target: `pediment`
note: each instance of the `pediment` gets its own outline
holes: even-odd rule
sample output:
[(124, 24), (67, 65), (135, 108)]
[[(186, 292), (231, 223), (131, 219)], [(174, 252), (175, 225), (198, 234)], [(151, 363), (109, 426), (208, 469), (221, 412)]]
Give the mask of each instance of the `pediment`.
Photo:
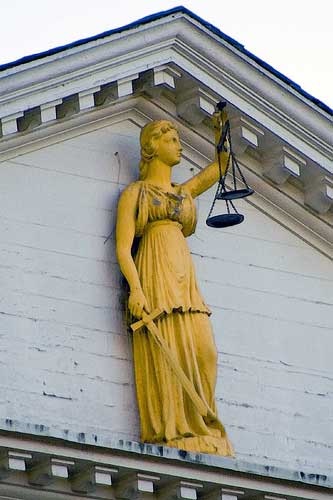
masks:
[[(120, 29), (0, 68), (0, 108), (1, 280), (3, 291), (1, 299), (2, 369), (5, 382), (3, 399), (10, 403), (10, 415), (3, 413), (0, 423), (6, 441), (1, 461), (5, 473), (14, 463), (12, 476), (21, 482), (29, 495), (29, 480), (36, 495), (46, 495), (44, 481), (53, 481), (53, 468), (61, 473), (60, 485), (66, 498), (74, 491), (86, 495), (98, 471), (103, 484), (119, 486), (128, 475), (137, 489), (136, 463), (162, 478), (156, 496), (169, 495), (168, 481), (200, 481), (200, 489), (186, 482), (185, 496), (230, 496), (227, 489), (212, 491), (219, 484), (249, 494), (313, 497), (314, 488), (305, 490), (306, 484), (326, 487), (332, 484), (329, 440), (330, 368), (329, 346), (332, 329), (332, 267), (333, 183), (330, 111), (246, 52), (244, 48), (180, 7)], [(139, 157), (139, 131), (148, 121), (167, 117), (178, 125), (183, 148), (183, 160), (173, 173), (177, 183), (195, 174), (214, 157), (214, 135), (210, 118), (218, 101), (225, 99), (232, 127), (232, 142), (243, 173), (256, 194), (235, 203), (245, 218), (244, 224), (224, 229), (212, 229), (204, 223), (214, 196), (214, 186), (197, 198), (199, 219), (196, 231), (188, 240), (200, 288), (210, 310), (218, 354), (217, 407), (237, 452), (236, 460), (183, 454), (140, 442), (130, 339), (126, 333), (124, 309), (127, 293), (116, 257), (114, 232), (117, 200), (122, 189), (137, 177)], [(47, 456), (35, 447), (39, 437), (48, 444)], [(81, 459), (91, 443), (95, 458)], [(149, 484), (149, 496), (154, 489), (152, 476), (146, 476)], [(29, 434), (26, 448), (22, 444), (22, 433)], [(170, 480), (170, 459), (176, 467)], [(318, 490), (318, 499), (327, 493)]]
[(177, 122), (184, 145), (184, 156), (193, 166), (194, 170), (203, 166), (214, 156), (213, 137), (210, 118), (218, 101), (227, 101), (235, 149), (249, 183), (257, 193), (248, 202), (327, 256), (333, 257), (332, 245), (333, 209), (332, 117), (329, 109), (250, 54), (241, 45), (222, 34), (185, 9), (177, 8), (126, 27), (19, 62), (2, 69), (0, 84), (0, 112), (2, 136), (0, 140), (0, 160), (4, 161), (80, 135), (86, 132), (103, 129), (109, 125), (129, 119), (139, 127), (151, 119), (166, 117)]

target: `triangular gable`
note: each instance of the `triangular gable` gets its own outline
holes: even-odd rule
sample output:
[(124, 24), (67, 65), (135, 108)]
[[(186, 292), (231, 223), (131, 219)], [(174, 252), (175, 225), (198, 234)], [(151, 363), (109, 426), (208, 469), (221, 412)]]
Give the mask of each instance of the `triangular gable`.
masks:
[[(206, 157), (210, 155), (211, 131), (208, 120), (217, 102), (222, 99), (228, 102), (236, 151), (242, 164), (247, 167), (249, 178), (265, 206), (270, 203), (279, 207), (289, 221), (287, 225), (307, 228), (309, 241), (327, 255), (331, 255), (332, 237), (333, 173), (331, 133), (331, 113), (329, 108), (312, 98), (299, 87), (249, 52), (240, 44), (183, 7), (178, 7), (142, 19), (123, 27), (3, 66), (0, 83), (1, 94), (0, 111), (2, 134), (0, 141), (0, 158), (5, 159), (40, 146), (49, 140), (59, 140), (61, 133), (69, 134), (77, 127), (89, 122), (103, 120), (118, 107), (123, 111), (137, 105), (129, 100), (137, 97), (144, 108), (158, 104), (161, 109), (195, 132), (194, 143), (198, 141), (198, 134), (204, 138), (198, 149), (204, 147)], [(156, 115), (156, 109), (147, 113), (149, 117)]]
[[(199, 198), (199, 221), (197, 231), (189, 241), (202, 291), (211, 309), (220, 360), (217, 393), (219, 409), (237, 447), (237, 461), (228, 466), (238, 471), (289, 479), (300, 469), (311, 472), (299, 480), (323, 486), (332, 469), (328, 456), (329, 355), (327, 347), (332, 328), (331, 301), (332, 263), (332, 175), (329, 113), (262, 65), (186, 10), (173, 10), (127, 28), (3, 69), (1, 101), (0, 180), (2, 205), (0, 250), (3, 257), (2, 280), (1, 323), (9, 349), (3, 352), (2, 368), (17, 358), (15, 377), (18, 389), (10, 376), (9, 399), (21, 403), (12, 407), (11, 419), (1, 421), (2, 430), (14, 430), (76, 442), (110, 446), (110, 434), (131, 445), (139, 439), (137, 417), (133, 410), (134, 393), (130, 350), (123, 317), (124, 289), (115, 255), (114, 242), (115, 207), (121, 189), (137, 176), (139, 128), (152, 119), (167, 118), (177, 122), (183, 145), (184, 163), (175, 173), (177, 181), (196, 173), (215, 155), (211, 119), (217, 101), (226, 99), (232, 125), (233, 143), (245, 176), (257, 194), (236, 204), (246, 217), (243, 225), (223, 231), (209, 229), (204, 222), (214, 194), (214, 188)], [(315, 411), (321, 412), (319, 426)]]

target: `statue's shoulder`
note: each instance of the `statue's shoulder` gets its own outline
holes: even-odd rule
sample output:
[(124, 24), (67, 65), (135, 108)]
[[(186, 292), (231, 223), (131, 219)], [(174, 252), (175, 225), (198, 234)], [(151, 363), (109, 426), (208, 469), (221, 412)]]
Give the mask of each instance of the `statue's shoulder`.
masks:
[(136, 206), (138, 204), (141, 194), (142, 189), (140, 181), (136, 181), (126, 186), (120, 195), (118, 202), (118, 209), (119, 211), (130, 209), (130, 207)]
[(121, 195), (123, 197), (129, 197), (134, 196), (139, 194), (143, 187), (143, 182), (141, 181), (135, 181), (126, 186)]
[(191, 191), (188, 186), (186, 182), (184, 183), (175, 185), (178, 190), (178, 192), (179, 194), (187, 197), (192, 199), (192, 195)]

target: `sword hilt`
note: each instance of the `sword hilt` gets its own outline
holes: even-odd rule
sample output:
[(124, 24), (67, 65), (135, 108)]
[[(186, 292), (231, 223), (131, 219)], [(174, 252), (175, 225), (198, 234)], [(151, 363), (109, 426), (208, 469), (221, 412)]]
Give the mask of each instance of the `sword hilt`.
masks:
[(131, 324), (131, 328), (133, 332), (134, 332), (145, 326), (146, 326), (146, 324), (159, 318), (160, 316), (164, 314), (164, 310), (154, 309), (150, 314), (144, 313), (143, 312), (142, 319), (135, 322)]

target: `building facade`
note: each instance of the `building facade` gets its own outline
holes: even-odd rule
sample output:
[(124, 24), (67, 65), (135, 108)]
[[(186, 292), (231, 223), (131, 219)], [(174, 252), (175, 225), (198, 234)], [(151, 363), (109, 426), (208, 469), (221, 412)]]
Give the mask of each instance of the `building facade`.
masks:
[[(0, 194), (1, 198), (0, 401), (0, 499), (134, 498), (235, 500), (243, 498), (331, 499), (333, 476), (332, 334), (333, 326), (333, 206), (332, 111), (237, 43), (189, 11), (181, 7), (140, 20), (131, 25), (0, 67)], [(211, 309), (216, 344), (219, 352), (216, 396), (220, 415), (236, 450), (235, 459), (198, 454), (141, 443), (132, 364), (131, 339), (125, 321), (125, 286), (116, 261), (114, 231), (117, 202), (123, 188), (138, 177), (140, 128), (151, 120), (165, 118), (176, 122), (183, 145), (183, 162), (174, 172), (177, 183), (195, 174), (214, 157), (214, 137), (211, 120), (217, 101), (227, 101), (233, 145), (245, 177), (256, 193), (236, 204), (246, 220), (238, 226), (224, 229), (210, 229), (205, 222), (216, 188), (198, 198), (198, 231), (188, 239), (202, 293)], [(223, 212), (226, 207), (218, 201), (215, 208)]]

